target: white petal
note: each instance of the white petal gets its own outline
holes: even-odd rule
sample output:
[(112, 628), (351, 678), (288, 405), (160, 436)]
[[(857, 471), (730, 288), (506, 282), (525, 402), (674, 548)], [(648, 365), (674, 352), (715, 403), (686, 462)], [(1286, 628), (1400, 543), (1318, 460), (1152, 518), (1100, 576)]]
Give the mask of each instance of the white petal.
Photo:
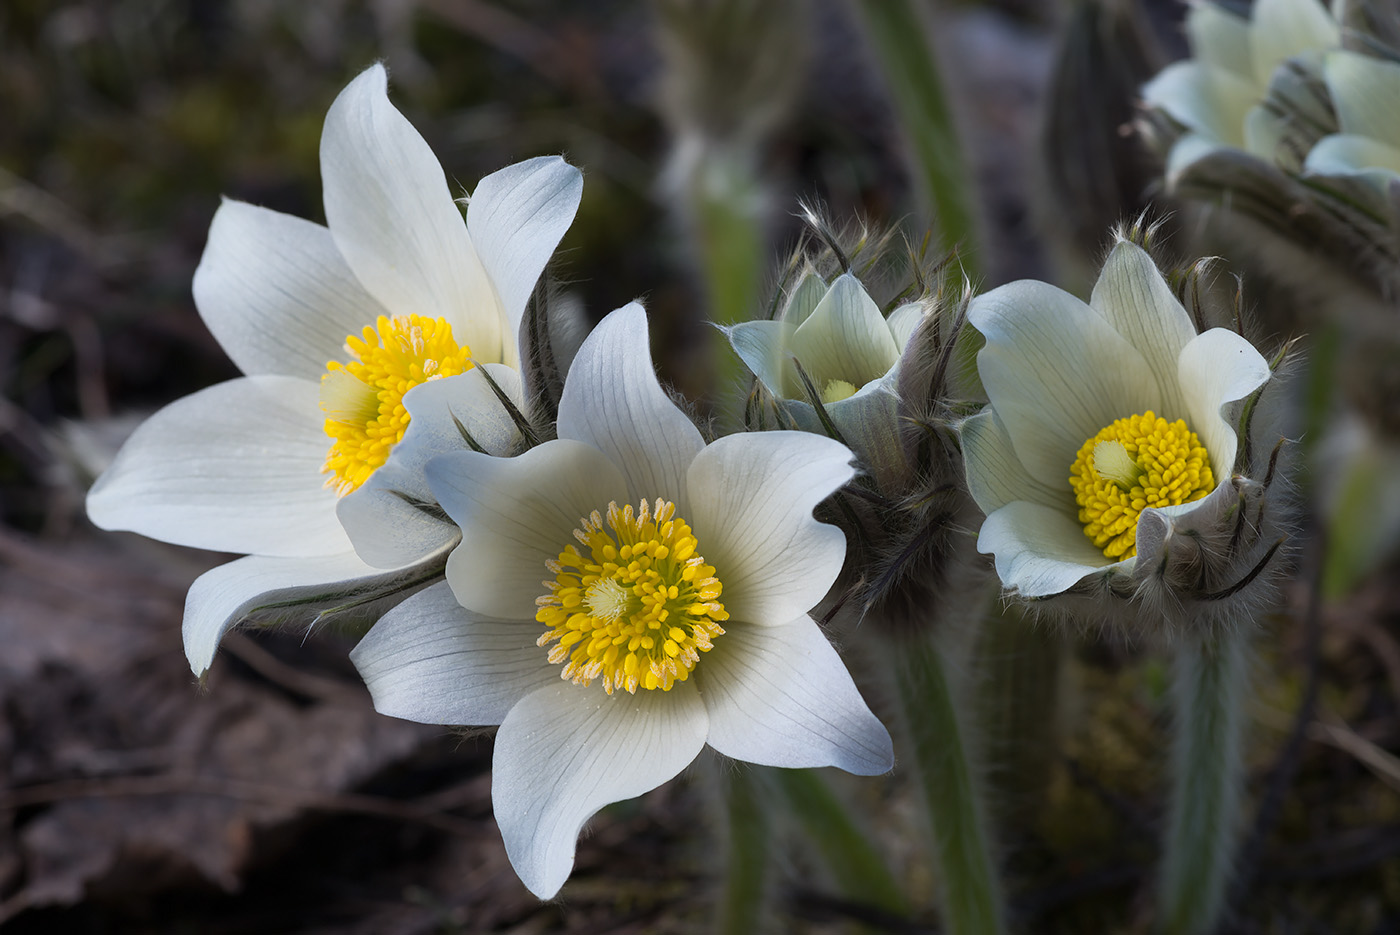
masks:
[[(1048, 596), (1064, 591), (1088, 575), (1104, 570), (1111, 564), (1084, 534), (1082, 527), (1070, 512), (1026, 501), (1014, 501), (989, 514), (980, 530), (977, 547), (980, 552), (994, 554), (996, 569), (1004, 587), (1025, 598)], [(1119, 566), (1131, 567), (1129, 560)]]
[[(481, 262), (501, 301), (508, 335), (517, 335), (527, 301), (555, 249), (577, 213), (582, 191), (582, 174), (558, 156), (541, 156), (512, 165), (482, 178), (470, 199), (466, 217), (467, 228)], [(504, 362), (518, 367), (518, 360), (507, 357)], [(514, 341), (506, 342), (513, 351)]]
[(236, 365), (246, 374), (282, 374), (319, 380), (329, 360), (345, 360), (344, 346), (347, 335), (357, 335), (386, 310), (366, 291), (343, 260), (327, 228), (299, 218), (225, 198), (211, 224), (207, 243), (194, 277), (193, 294), (202, 319)]
[(1181, 175), (1195, 163), (1220, 151), (1227, 148), (1216, 140), (1196, 132), (1186, 132), (1173, 143), (1168, 155), (1165, 168), (1165, 176), (1170, 186), (1176, 186)]
[(662, 498), (675, 499), (684, 488), (685, 471), (704, 444), (697, 428), (660, 387), (653, 369), (645, 311), (634, 302), (609, 314), (584, 341), (566, 378), (558, 414), (558, 437), (581, 441), (603, 452), (626, 477), (630, 500)]
[(1053, 489), (1067, 482), (1070, 466), (1084, 441), (1118, 418), (1160, 408), (1164, 401), (1142, 355), (1098, 314), (1073, 296), (1043, 282), (1024, 280), (999, 287), (971, 301), (968, 319), (988, 340), (977, 356), (978, 370), (991, 403), (1009, 433), (1017, 456), (1035, 478)]
[(1177, 360), (1182, 348), (1197, 335), (1187, 312), (1172, 292), (1151, 257), (1140, 246), (1122, 240), (1112, 250), (1093, 289), (1090, 305), (1141, 353), (1156, 381), (1162, 404), (1158, 414), (1172, 419), (1184, 417), (1182, 397), (1177, 385)]
[(697, 691), (685, 682), (668, 691), (641, 691), (635, 696), (620, 692), (607, 696), (597, 684), (587, 688), (562, 682), (529, 694), (509, 712), (495, 741), (492, 786), (493, 810), (512, 864), (527, 887), (543, 900), (555, 895), (572, 870), (577, 837), (585, 821), (605, 805), (640, 795), (677, 776), (704, 748), (708, 717)]
[(208, 670), (223, 635), (246, 616), (256, 613), (292, 612), (294, 606), (305, 605), (313, 609), (323, 609), (331, 598), (347, 600), (356, 595), (376, 594), (412, 586), (424, 573), (416, 569), (379, 570), (366, 565), (352, 553), (293, 559), (250, 556), (221, 565), (198, 577), (187, 594), (183, 624), (183, 637), (186, 655), (196, 676)]
[(1160, 109), (1188, 128), (1201, 134), (1216, 144), (1238, 147), (1243, 145), (1243, 121), (1248, 110), (1259, 98), (1261, 90), (1227, 70), (1202, 63), (1189, 61), (1170, 64), (1143, 87), (1141, 93), (1145, 102)]
[(1249, 21), (1233, 14), (1211, 2), (1193, 3), (1187, 13), (1186, 28), (1190, 46), (1197, 61), (1232, 72), (1240, 78), (1253, 82), (1254, 75), (1250, 54)]
[(858, 775), (877, 775), (894, 766), (892, 742), (885, 728), (868, 708), (839, 657), (817, 625), (806, 615), (780, 627), (755, 627), (733, 623), (696, 665), (695, 673), (710, 720), (709, 744), (725, 756), (762, 765), (792, 768), (835, 766)]
[(625, 479), (604, 455), (589, 446), (570, 440), (553, 440), (508, 460), (468, 451), (442, 455), (430, 461), (426, 469), (431, 490), (448, 515), (461, 527), (463, 540), (449, 558), (446, 575), (460, 603), (479, 614), (506, 619), (534, 619), (536, 598), (545, 593), (546, 561), (556, 559), (565, 546), (576, 543), (572, 533), (592, 511), (606, 512), (609, 501), (629, 502)]
[(837, 278), (813, 312), (793, 333), (787, 349), (797, 358), (820, 392), (830, 380), (843, 380), (859, 387), (884, 375), (896, 364), (900, 351), (880, 310), (854, 275), (844, 274)]
[(982, 412), (964, 420), (959, 427), (969, 491), (983, 513), (988, 515), (1015, 500), (1024, 500), (1062, 508), (1073, 501), (1066, 470), (1066, 481), (1058, 488), (1049, 487), (1032, 477), (1017, 457), (1007, 430), (991, 408), (987, 407)]
[(504, 362), (514, 351), (514, 335), (508, 332), (502, 309), (474, 248), (459, 208), (450, 193), (442, 168), (425, 141), (387, 99), (384, 67), (375, 64), (351, 82), (334, 101), (327, 115), (320, 148), (326, 218), (338, 248), (363, 286), (394, 314), (445, 317), (452, 326), (454, 338), (482, 362)]
[(1340, 45), (1340, 31), (1336, 22), (1318, 0), (1256, 0), (1251, 11), (1251, 56), (1256, 82), (1262, 88), (1268, 85), (1275, 69), (1288, 58), (1305, 52), (1330, 48)]
[(1269, 163), (1281, 163), (1290, 158), (1290, 154), (1286, 149), (1282, 149), (1290, 131), (1291, 119), (1275, 112), (1270, 106), (1257, 105), (1248, 111), (1244, 124), (1244, 147), (1247, 152), (1257, 156)]
[(785, 307), (782, 312), (781, 320), (795, 328), (803, 323), (815, 309), (828, 290), (828, 284), (814, 271), (809, 268), (804, 270), (800, 280), (791, 291)]
[(324, 434), (317, 384), (300, 378), (266, 375), (236, 379), (210, 387), (165, 406), (139, 427), (89, 493), (87, 504), (91, 521), (105, 529), (128, 530), (176, 544), (213, 550), (287, 557), (321, 555), (349, 551), (350, 543), (335, 516), (336, 493), (325, 487), (321, 469), (331, 442)]
[(1305, 172), (1320, 175), (1362, 175), (1372, 179), (1377, 185), (1386, 186), (1393, 180), (1400, 179), (1400, 150), (1367, 137), (1342, 134), (1334, 134), (1322, 138), (1309, 151), (1304, 166)]
[(897, 308), (887, 317), (887, 324), (902, 355), (915, 331), (922, 322), (925, 315), (925, 308), (919, 303), (908, 303)]
[(493, 725), (501, 723), (514, 704), (533, 691), (559, 681), (560, 667), (547, 662), (547, 651), (534, 643), (544, 628), (530, 620), (496, 620), (471, 613), (459, 604), (445, 581), (410, 597), (380, 619), (350, 654), (380, 713), (422, 723), (456, 725)]
[(1326, 55), (1324, 73), (1337, 113), (1342, 133), (1366, 136), (1393, 147), (1400, 147), (1400, 64), (1349, 51), (1339, 50)]
[[(378, 567), (392, 567), (413, 561), (452, 544), (459, 536), (457, 526), (434, 515), (431, 508), (435, 503), (425, 472), (427, 462), (438, 455), (470, 448), (460, 430), (464, 428), (480, 446), (493, 455), (508, 455), (521, 438), (515, 424), (475, 367), (463, 374), (418, 385), (403, 397), (411, 420), (403, 438), (392, 450), (390, 458), (358, 490), (340, 499), (337, 514), (360, 558)], [(488, 364), (483, 367), (519, 408), (524, 406), (519, 372), (501, 364)]]
[(1180, 381), (1186, 396), (1188, 426), (1199, 436), (1211, 458), (1211, 468), (1218, 482), (1228, 480), (1233, 471), (1238, 441), (1235, 430), (1221, 415), (1225, 404), (1244, 398), (1266, 382), (1271, 374), (1268, 363), (1248, 341), (1232, 331), (1216, 328), (1203, 333), (1182, 350), (1179, 362)]
[[(882, 487), (899, 484), (908, 474), (908, 466), (903, 447), (899, 440), (901, 425), (896, 390), (897, 368), (883, 378), (867, 384), (855, 395), (825, 406), (828, 415), (843, 439), (858, 457), (861, 468), (870, 472)], [(810, 415), (811, 423), (797, 422), (803, 430), (823, 434), (824, 430), (816, 420), (815, 410), (806, 403), (791, 401), (786, 404), (791, 409), (800, 408)]]
[(732, 618), (755, 624), (780, 625), (803, 615), (821, 599), (840, 572), (845, 553), (845, 536), (837, 527), (819, 522), (812, 515), (813, 508), (853, 476), (850, 450), (829, 438), (798, 432), (759, 432), (727, 435), (705, 448), (691, 466), (688, 479), (689, 504), (678, 504), (695, 532), (699, 551), (715, 569), (723, 587), (722, 599)]
[(793, 380), (786, 375), (791, 368), (785, 361), (787, 347), (795, 328), (787, 322), (756, 320), (721, 328), (746, 367), (761, 381), (766, 389), (776, 398), (790, 397), (799, 388), (792, 385)]

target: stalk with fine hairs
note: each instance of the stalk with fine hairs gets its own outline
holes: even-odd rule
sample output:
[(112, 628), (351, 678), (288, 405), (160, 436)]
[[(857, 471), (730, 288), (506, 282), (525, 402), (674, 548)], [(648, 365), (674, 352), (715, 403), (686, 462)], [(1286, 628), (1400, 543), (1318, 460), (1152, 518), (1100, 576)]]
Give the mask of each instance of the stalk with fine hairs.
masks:
[(1164, 858), (1159, 873), (1159, 931), (1172, 935), (1205, 935), (1215, 930), (1222, 917), (1237, 847), (1245, 779), (1243, 756), (1244, 704), (1249, 692), (1249, 654), (1247, 629), (1222, 629), (1216, 636), (1190, 636), (1177, 649), (1173, 664), (1172, 702), (1176, 727), (1171, 760), (1171, 801)]
[(903, 717), (932, 831), (933, 855), (942, 891), (940, 906), (945, 931), (954, 935), (995, 935), (1005, 931), (1002, 889), (993, 853), (988, 816), (980, 795), (985, 787), (976, 767), (972, 725), (959, 713), (968, 707), (959, 703), (961, 694), (950, 676), (951, 667), (938, 638), (928, 631), (888, 641), (889, 661), (895, 672)]

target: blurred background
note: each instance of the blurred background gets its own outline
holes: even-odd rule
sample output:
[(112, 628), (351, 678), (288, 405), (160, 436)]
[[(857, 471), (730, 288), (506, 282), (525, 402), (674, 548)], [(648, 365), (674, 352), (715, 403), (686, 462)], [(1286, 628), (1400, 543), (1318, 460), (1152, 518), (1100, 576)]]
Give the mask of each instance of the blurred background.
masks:
[[(318, 143), (325, 111), (341, 87), (374, 60), (389, 66), (392, 99), (429, 142), (458, 190), (518, 159), (559, 152), (585, 171), (584, 199), (552, 270), (593, 320), (638, 296), (649, 306), (662, 375), (703, 408), (739, 382), (737, 366), (708, 324), (763, 314), (777, 270), (800, 235), (799, 200), (816, 205), (839, 226), (899, 227), (917, 244), (934, 219), (938, 181), (921, 172), (920, 146), (946, 147), (961, 163), (971, 217), (955, 240), (982, 287), (1031, 276), (1085, 292), (1117, 219), (1172, 210), (1152, 185), (1156, 170), (1130, 130), (1136, 86), (1184, 50), (1176, 2), (915, 3), (902, 38), (924, 49), (943, 81), (957, 137), (921, 129), (907, 79), (887, 66), (888, 25), (863, 2), (347, 0), (294, 4), (263, 0), (0, 0), (0, 927), (6, 932), (390, 933), (707, 931), (716, 874), (714, 775), (735, 767), (713, 763), (594, 820), (562, 901), (542, 906), (514, 878), (489, 813), (490, 734), (463, 734), (377, 717), (345, 657), (348, 642), (287, 632), (231, 635), (201, 690), (181, 654), (180, 609), (190, 580), (223, 558), (91, 528), (81, 509), (86, 487), (141, 417), (175, 398), (238, 374), (198, 319), (189, 284), (221, 195), (321, 221)], [(1239, 932), (1400, 932), (1400, 648), (1393, 564), (1376, 548), (1321, 600), (1318, 546), (1304, 546), (1286, 606), (1264, 625), (1251, 762), (1252, 823), (1236, 900)], [(1025, 931), (1144, 931), (1161, 794), (1164, 665), (1143, 647), (1079, 646), (1060, 681), (1063, 711), (1037, 810), (1008, 802), (1007, 871)], [(843, 895), (817, 868), (799, 831), (775, 817), (772, 886), (774, 930), (936, 932), (935, 911), (898, 919)], [(911, 807), (898, 777), (847, 787), (912, 893), (933, 889), (907, 832)], [(1357, 389), (1386, 431), (1396, 432), (1394, 382)], [(1311, 333), (1285, 308), (1256, 316), (1265, 342)], [(1246, 306), (1267, 305), (1268, 289), (1245, 279)]]

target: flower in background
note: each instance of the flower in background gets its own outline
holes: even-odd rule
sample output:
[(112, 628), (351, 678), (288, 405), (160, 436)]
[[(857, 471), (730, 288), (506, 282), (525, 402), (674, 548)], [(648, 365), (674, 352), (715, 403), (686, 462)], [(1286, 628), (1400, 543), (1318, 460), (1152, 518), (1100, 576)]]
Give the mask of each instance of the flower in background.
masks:
[[(1233, 405), (1257, 392), (1270, 379), (1271, 367), (1250, 343), (1233, 331), (1215, 327), (1200, 334), (1145, 250), (1124, 239), (1110, 253), (1088, 304), (1048, 284), (1032, 281), (1010, 283), (972, 300), (968, 319), (987, 339), (976, 361), (990, 404), (961, 425), (969, 490), (986, 516), (978, 540), (978, 550), (991, 553), (1005, 589), (1023, 599), (1043, 598), (1097, 582), (1119, 596), (1133, 596), (1148, 580), (1172, 584), (1176, 595), (1210, 596), (1248, 575), (1262, 531), (1252, 508), (1267, 486), (1244, 477), (1249, 463), (1232, 419)], [(1251, 528), (1242, 532), (1247, 500), (1250, 505)]]
[(1283, 64), (1297, 57), (1299, 66), (1311, 68), (1323, 51), (1340, 45), (1340, 27), (1319, 0), (1256, 0), (1247, 20), (1210, 1), (1193, 4), (1187, 16), (1186, 29), (1194, 58), (1167, 66), (1141, 90), (1145, 103), (1164, 112), (1186, 130), (1172, 144), (1165, 173), (1171, 182), (1190, 164), (1222, 148), (1240, 149), (1273, 162), (1279, 154), (1279, 146), (1289, 132), (1288, 120), (1263, 103)]
[(1337, 114), (1341, 132), (1321, 138), (1309, 152), (1304, 165), (1305, 172), (1324, 175), (1361, 175), (1369, 178), (1383, 188), (1400, 179), (1400, 63), (1344, 50), (1336, 50), (1326, 56), (1323, 69), (1327, 87)]
[(826, 431), (814, 405), (817, 400), (841, 437), (854, 448), (864, 464), (878, 472), (895, 467), (884, 462), (899, 458), (896, 382), (901, 355), (925, 313), (921, 303), (903, 304), (886, 318), (855, 275), (843, 272), (829, 284), (813, 270), (807, 269), (792, 290), (779, 319), (742, 322), (724, 329), (736, 352), (799, 429), (820, 434)]
[(576, 839), (585, 821), (604, 805), (649, 791), (682, 771), (707, 744), (735, 759), (783, 767), (837, 766), (858, 774), (877, 774), (892, 767), (891, 738), (866, 706), (837, 654), (808, 613), (836, 579), (846, 552), (842, 532), (813, 518), (813, 508), (852, 477), (851, 451), (831, 439), (805, 433), (767, 432), (734, 434), (709, 444), (658, 384), (651, 366), (645, 312), (635, 304), (610, 314), (584, 343), (567, 377), (558, 417), (558, 437), (509, 460), (468, 451), (436, 457), (426, 470), (435, 496), (463, 533), (447, 564), (447, 580), (407, 599), (383, 617), (351, 654), (381, 713), (429, 724), (500, 724), (494, 751), (493, 804), (509, 857), (524, 883), (543, 899), (557, 893), (572, 869)]
[[(520, 355), (515, 338), (529, 294), (578, 208), (581, 174), (556, 156), (528, 160), (482, 178), (463, 216), (427, 143), (387, 100), (385, 69), (376, 64), (345, 87), (327, 114), (320, 146), (327, 227), (228, 199), (217, 211), (194, 283), (195, 302), (209, 329), (246, 376), (202, 390), (157, 412), (135, 432), (89, 494), (88, 514), (101, 528), (133, 531), (177, 544), (250, 555), (204, 574), (190, 589), (184, 623), (186, 652), (196, 674), (206, 670), (225, 630), (249, 613), (269, 605), (286, 606), (332, 592), (364, 605), (369, 596), (422, 583), (413, 567), (381, 569), (357, 554), (336, 512), (367, 491), (408, 429), (413, 411), (404, 394), (423, 383), (461, 382), (456, 409), (468, 428), (504, 452), (516, 436), (500, 429), (500, 405), (481, 371), (518, 399)], [(444, 551), (456, 538), (449, 524), (439, 522), (435, 536), (419, 540), (423, 549)], [(380, 549), (410, 563), (426, 555)], [(490, 402), (490, 412), (473, 408), (472, 400)]]

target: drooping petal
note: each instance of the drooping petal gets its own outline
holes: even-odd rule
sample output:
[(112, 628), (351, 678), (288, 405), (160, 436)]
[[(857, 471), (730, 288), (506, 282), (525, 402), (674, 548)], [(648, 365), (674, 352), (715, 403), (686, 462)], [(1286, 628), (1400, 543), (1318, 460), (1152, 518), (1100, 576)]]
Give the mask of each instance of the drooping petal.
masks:
[(457, 343), (468, 345), (475, 358), (483, 362), (505, 362), (514, 342), (495, 292), (486, 275), (440, 165), (428, 145), (403, 115), (388, 102), (386, 70), (377, 63), (353, 80), (334, 101), (326, 118), (320, 149), (326, 219), (336, 245), (363, 286), (395, 315), (417, 314), (448, 319)]
[(102, 529), (131, 531), (175, 544), (221, 551), (288, 557), (332, 554), (350, 550), (350, 543), (335, 516), (336, 494), (325, 486), (321, 470), (328, 448), (316, 383), (292, 377), (267, 375), (237, 379), (207, 388), (168, 405), (143, 423), (125, 444), (113, 464), (90, 490), (87, 503), (89, 517)]
[(318, 612), (352, 600), (361, 601), (361, 613), (372, 615), (379, 604), (427, 581), (431, 570), (413, 568), (385, 570), (368, 567), (353, 552), (304, 558), (276, 558), (249, 556), (221, 565), (198, 577), (187, 594), (183, 624), (184, 648), (194, 674), (202, 675), (209, 667), (225, 632), (250, 615), (292, 615), (300, 608), (304, 617), (313, 617)]
[(691, 465), (687, 482), (688, 502), (677, 504), (695, 532), (701, 554), (714, 567), (724, 589), (721, 599), (733, 619), (761, 625), (781, 625), (806, 613), (820, 600), (840, 572), (845, 553), (845, 536), (837, 527), (816, 521), (811, 510), (853, 476), (852, 455), (848, 448), (825, 437), (799, 432), (760, 432), (726, 435), (704, 449)]
[(1062, 509), (1072, 508), (1073, 496), (1067, 481), (1059, 488), (1053, 488), (1032, 477), (1017, 457), (1008, 432), (994, 411), (989, 407), (964, 421), (959, 425), (969, 490), (978, 507), (987, 515), (1016, 500), (1024, 500)]
[(1139, 245), (1121, 240), (1112, 250), (1093, 289), (1090, 305), (1140, 352), (1156, 381), (1162, 403), (1158, 414), (1170, 419), (1184, 417), (1183, 402), (1177, 384), (1177, 360), (1181, 350), (1197, 334), (1189, 315), (1168, 286), (1152, 258)]
[[(1347, 50), (1338, 50), (1327, 54), (1324, 65), (1324, 75), (1335, 106), (1342, 133), (1370, 137), (1393, 148), (1400, 148), (1400, 64)], [(1388, 168), (1400, 170), (1400, 166), (1393, 165)]]
[(299, 218), (225, 198), (214, 217), (205, 249), (193, 279), (193, 294), (202, 319), (235, 364), (246, 374), (280, 374), (319, 380), (329, 360), (344, 360), (344, 341), (385, 312), (384, 307), (364, 289), (341, 257), (327, 228)]
[(543, 628), (531, 621), (493, 619), (474, 614), (461, 606), (445, 581), (413, 595), (380, 619), (350, 654), (380, 713), (421, 723), (455, 725), (494, 725), (502, 722), (512, 707), (526, 695), (559, 680), (560, 667), (548, 662), (547, 651), (534, 643)]
[[(1023, 598), (1041, 597), (1060, 593), (1090, 574), (1104, 570), (1110, 564), (1084, 534), (1082, 527), (1071, 513), (1040, 504), (1017, 500), (1007, 504), (988, 515), (980, 530), (977, 546), (979, 552), (994, 554), (997, 572), (1005, 588)], [(1132, 567), (1130, 559), (1118, 564), (1123, 567)]]
[[(403, 439), (393, 448), (390, 458), (358, 490), (342, 498), (335, 509), (360, 558), (380, 568), (408, 563), (452, 544), (459, 536), (458, 527), (439, 514), (424, 471), (429, 460), (438, 455), (470, 448), (462, 429), (490, 455), (508, 455), (521, 438), (514, 422), (491, 390), (478, 367), (459, 375), (418, 385), (405, 394), (404, 401), (411, 420)], [(488, 364), (483, 367), (519, 408), (524, 403), (519, 372), (501, 364)]]
[(742, 761), (787, 768), (834, 766), (861, 776), (886, 772), (894, 766), (892, 742), (887, 731), (866, 705), (840, 658), (816, 624), (806, 615), (777, 628), (731, 625), (699, 663), (695, 672), (710, 720), (708, 743), (722, 754)]
[(784, 363), (788, 343), (795, 328), (786, 322), (778, 321), (756, 320), (721, 328), (745, 366), (761, 381), (770, 394), (778, 398), (783, 398), (796, 389), (785, 376), (785, 371), (791, 366)]
[(1304, 52), (1337, 47), (1341, 40), (1339, 26), (1324, 6), (1316, 0), (1256, 0), (1251, 10), (1251, 57), (1256, 82), (1260, 88), (1267, 87), (1276, 68), (1286, 59)]
[(508, 713), (495, 741), (492, 786), (493, 810), (512, 864), (527, 887), (543, 900), (555, 895), (572, 870), (577, 837), (585, 822), (604, 805), (641, 795), (678, 775), (703, 749), (709, 721), (698, 692), (688, 683), (678, 683), (672, 690), (606, 694), (597, 684), (587, 688), (562, 682), (527, 695)]
[(1305, 172), (1318, 175), (1364, 175), (1379, 185), (1386, 186), (1393, 180), (1400, 179), (1400, 148), (1396, 148), (1367, 137), (1334, 133), (1319, 140), (1308, 153), (1304, 165)]
[(1211, 2), (1193, 3), (1187, 13), (1186, 29), (1193, 56), (1197, 61), (1228, 71), (1242, 79), (1254, 82), (1254, 72), (1250, 56), (1249, 21), (1230, 12)]
[(639, 304), (633, 303), (609, 314), (590, 334), (576, 356), (565, 383), (558, 414), (558, 438), (579, 440), (601, 451), (622, 471), (627, 480), (628, 500), (677, 497), (684, 488), (685, 471), (705, 443), (691, 420), (673, 403), (657, 382), (650, 354), (646, 314)]
[(788, 349), (796, 357), (820, 391), (829, 380), (842, 380), (858, 387), (885, 374), (897, 362), (900, 351), (879, 308), (855, 276), (848, 273), (837, 278), (816, 308), (791, 336)]
[(1270, 378), (1269, 364), (1251, 344), (1237, 333), (1216, 327), (1198, 336), (1182, 350), (1179, 361), (1179, 377), (1186, 399), (1188, 424), (1204, 444), (1210, 457), (1212, 470), (1218, 482), (1227, 480), (1233, 472), (1238, 441), (1235, 430), (1222, 416), (1222, 408), (1228, 403), (1245, 398)]
[[(576, 215), (582, 192), (582, 174), (558, 156), (541, 156), (512, 165), (482, 178), (471, 197), (466, 216), (467, 228), (481, 262), (501, 302), (508, 336), (517, 336), (526, 303), (553, 252)], [(502, 362), (519, 367), (518, 357), (505, 356)], [(506, 341), (509, 350), (514, 353), (515, 341)]]
[(1203, 134), (1195, 132), (1185, 132), (1172, 145), (1167, 157), (1164, 173), (1170, 187), (1179, 183), (1181, 175), (1195, 163), (1210, 156), (1223, 148), (1219, 142)]
[(506, 619), (534, 619), (536, 598), (545, 593), (546, 561), (556, 559), (565, 546), (576, 544), (572, 533), (593, 510), (605, 513), (609, 502), (629, 503), (627, 483), (617, 468), (599, 451), (577, 441), (558, 439), (536, 447), (515, 458), (497, 458), (474, 452), (458, 452), (432, 458), (426, 469), (429, 485), (438, 503), (462, 529), (462, 541), (449, 558), (446, 575), (460, 603), (479, 614)]
[(1018, 457), (1035, 478), (1052, 489), (1066, 482), (1078, 447), (1103, 427), (1123, 415), (1159, 409), (1165, 401), (1142, 355), (1101, 316), (1070, 294), (1042, 282), (1025, 280), (1007, 284), (974, 299), (969, 308), (969, 320), (987, 339), (978, 355), (978, 370), (991, 403), (1009, 433)]

